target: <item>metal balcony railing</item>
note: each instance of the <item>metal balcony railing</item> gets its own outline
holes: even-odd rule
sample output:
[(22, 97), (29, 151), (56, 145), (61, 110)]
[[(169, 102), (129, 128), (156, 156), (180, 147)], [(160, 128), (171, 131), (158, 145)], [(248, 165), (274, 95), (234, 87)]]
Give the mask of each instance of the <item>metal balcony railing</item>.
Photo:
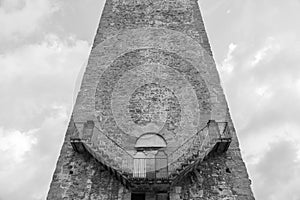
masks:
[(219, 138), (231, 138), (228, 123), (211, 121), (195, 134), (187, 140), (173, 152), (167, 155), (164, 151), (159, 150), (154, 153), (144, 152), (137, 152), (134, 156), (127, 151), (118, 143), (107, 135), (95, 125), (85, 126), (83, 122), (79, 122), (74, 123), (76, 134), (79, 134), (75, 124), (81, 124), (80, 126), (89, 130), (84, 131), (89, 132), (92, 134), (92, 139), (88, 140), (83, 139), (81, 144), (90, 154), (103, 164), (107, 166), (117, 173), (129, 179), (138, 180), (161, 180), (168, 179), (172, 173), (180, 168), (182, 164), (186, 164), (189, 159), (194, 158), (194, 160), (205, 157), (210, 152), (207, 150), (211, 149)]
[(195, 134), (186, 141), (174, 151), (170, 154), (169, 155), (169, 162), (170, 160), (169, 167), (169, 171), (176, 171), (176, 169), (180, 168), (181, 163), (185, 161), (188, 158), (194, 156), (198, 156), (199, 152), (202, 150), (205, 145), (208, 145), (209, 141), (210, 141), (212, 136), (209, 134), (208, 123), (206, 126), (201, 129)]
[(168, 159), (166, 158), (134, 158), (134, 162), (132, 174), (130, 174), (130, 178), (144, 179), (148, 179), (152, 180), (157, 179), (167, 179), (168, 177)]
[(217, 125), (218, 123), (219, 133), (219, 138), (222, 139), (227, 139), (231, 138), (230, 129), (228, 122), (218, 122)]

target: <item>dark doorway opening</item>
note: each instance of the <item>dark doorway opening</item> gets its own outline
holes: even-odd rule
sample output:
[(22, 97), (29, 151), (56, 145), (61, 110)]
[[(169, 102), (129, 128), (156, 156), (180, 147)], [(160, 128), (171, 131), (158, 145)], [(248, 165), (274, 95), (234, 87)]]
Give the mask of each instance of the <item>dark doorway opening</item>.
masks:
[(156, 196), (156, 200), (169, 200), (169, 194), (167, 193), (157, 193)]
[(131, 200), (145, 200), (145, 193), (132, 193), (131, 196)]

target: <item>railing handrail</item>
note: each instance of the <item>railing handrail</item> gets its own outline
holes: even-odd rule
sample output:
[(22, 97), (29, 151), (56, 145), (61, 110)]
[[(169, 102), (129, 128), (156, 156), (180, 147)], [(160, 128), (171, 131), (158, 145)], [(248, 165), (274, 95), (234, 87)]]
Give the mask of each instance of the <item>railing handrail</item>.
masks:
[[(193, 135), (190, 137), (183, 143), (173, 151), (169, 154), (168, 153), (168, 157), (170, 157), (192, 139), (194, 138), (207, 127), (208, 127), (209, 123), (206, 124), (206, 125), (199, 130)], [(123, 150), (121, 151), (123, 151), (127, 154), (133, 158), (134, 158), (130, 153), (126, 151), (123, 147), (114, 140), (111, 138), (95, 125), (93, 126), (108, 139), (112, 142), (117, 146)], [(224, 132), (225, 132), (228, 127), (228, 122), (217, 122), (218, 124), (220, 123), (224, 123), (225, 125), (224, 129), (222, 133), (220, 132), (219, 134), (221, 138)], [(87, 122), (74, 122), (74, 123), (77, 130), (76, 123), (79, 123), (83, 124)]]
[(209, 138), (210, 135), (209, 132), (208, 130), (203, 141), (201, 144), (200, 148), (198, 148), (202, 150), (202, 148), (205, 143), (207, 138)]
[(192, 139), (194, 138), (207, 127), (208, 127), (208, 123), (193, 135), (190, 137), (183, 143), (173, 151), (169, 154), (168, 153), (168, 157), (170, 157), (176, 152), (180, 149), (187, 143)]
[[(199, 149), (197, 152), (202, 151), (204, 146), (210, 143), (211, 140), (210, 137), (214, 138), (215, 137), (226, 137), (228, 131), (229, 125), (228, 127), (228, 122), (217, 122), (218, 132), (217, 134), (210, 135), (210, 120), (208, 123), (182, 143), (182, 144), (173, 151), (165, 156), (168, 156), (165, 158), (136, 158), (123, 147), (116, 141), (109, 136), (94, 123), (92, 127), (108, 140), (115, 146), (115, 150), (122, 154), (126, 159), (121, 162), (129, 163), (124, 165), (121, 163), (120, 168), (122, 171), (124, 166), (128, 166), (124, 168), (125, 169), (129, 169), (130, 173), (134, 173), (134, 160), (140, 160), (138, 159), (149, 160), (167, 160), (166, 166), (168, 173), (172, 171), (176, 168), (179, 156), (182, 156), (177, 153), (181, 150), (186, 150), (183, 152), (188, 152), (190, 155), (193, 151), (190, 150), (195, 148), (195, 145), (197, 145)], [(74, 125), (77, 132), (80, 133), (77, 128), (76, 124), (84, 124), (84, 127), (87, 122), (75, 122), (74, 120)], [(218, 125), (223, 124), (220, 126)], [(191, 145), (188, 144), (191, 143)]]
[[(229, 128), (229, 123), (227, 122), (216, 122), (219, 124), (224, 124), (224, 127), (223, 129), (224, 130), (219, 130), (219, 134), (218, 134), (220, 138), (226, 138), (227, 134), (229, 135), (230, 136), (229, 132), (227, 133), (226, 132), (230, 130), (228, 130)], [(218, 128), (220, 129), (220, 127)]]
[[(103, 135), (112, 142), (124, 152), (132, 158), (134, 158), (130, 153), (126, 151), (123, 147), (111, 138), (100, 129), (95, 125), (93, 126)], [(76, 127), (76, 123), (83, 124), (87, 123), (85, 122), (74, 122), (74, 123)]]
[[(200, 148), (199, 148), (201, 151), (204, 144), (206, 141), (206, 140), (209, 136), (209, 132), (208, 130), (203, 141), (201, 144)], [(208, 124), (201, 129), (194, 135), (192, 136), (196, 136), (197, 135), (198, 137), (198, 133), (199, 133), (205, 129), (207, 126), (208, 128)], [(168, 163), (168, 166), (170, 166), (175, 163), (179, 161), (175, 160), (172, 162)]]
[(111, 141), (117, 146), (121, 149), (127, 154), (131, 157), (134, 158), (129, 152), (127, 152), (124, 148), (111, 138), (108, 136), (103, 132), (95, 125), (96, 129), (100, 132)]
[[(77, 127), (75, 121), (71, 120), (73, 121), (73, 124), (75, 128), (74, 127), (74, 132), (76, 132), (76, 136), (77, 134), (79, 137), (80, 133), (81, 132), (79, 132)], [(73, 133), (73, 134), (74, 134), (75, 133)]]

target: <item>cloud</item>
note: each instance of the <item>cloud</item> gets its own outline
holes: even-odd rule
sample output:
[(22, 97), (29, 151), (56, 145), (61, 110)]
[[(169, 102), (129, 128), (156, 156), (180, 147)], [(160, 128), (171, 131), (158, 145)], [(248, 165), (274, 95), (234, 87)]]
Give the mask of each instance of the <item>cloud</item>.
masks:
[(22, 132), (15, 130), (4, 130), (0, 126), (0, 149), (2, 157), (0, 167), (1, 170), (8, 169), (13, 165), (11, 164), (17, 164), (23, 161), (24, 157), (23, 156), (29, 151), (30, 151), (33, 145), (37, 143), (36, 138), (33, 137), (34, 133), (38, 130), (31, 130), (27, 132), (22, 133)]
[(300, 76), (299, 59), (300, 48), (297, 42), (298, 40), (293, 33), (282, 33), (261, 40), (261, 44), (254, 47), (249, 44), (235, 44), (239, 47), (233, 51), (229, 48), (225, 59), (218, 65), (226, 93), (228, 97), (228, 101), (238, 128), (239, 132), (251, 137), (253, 132), (258, 132), (258, 129), (274, 124), (287, 122), (298, 123), (297, 119), (300, 119), (300, 105), (296, 102), (300, 102), (299, 84)]
[(46, 118), (37, 130), (27, 132), (13, 131), (6, 131), (4, 139), (12, 144), (8, 147), (1, 148), (0, 151), (1, 155), (5, 155), (0, 158), (1, 167), (0, 174), (0, 199), (4, 199), (17, 200), (22, 199), (26, 200), (45, 199), (45, 198), (52, 175), (55, 164), (62, 142), (66, 128), (66, 124), (68, 119), (66, 110), (62, 108), (54, 115)]
[(0, 154), (5, 156), (0, 156), (0, 199), (6, 199), (15, 200), (22, 199), (26, 200), (41, 199), (45, 199), (48, 188), (65, 133), (70, 114), (73, 95), (73, 90), (77, 74), (88, 55), (90, 47), (86, 41), (82, 41), (71, 37), (65, 40), (63, 40), (53, 34), (48, 34), (43, 40), (37, 43), (26, 45), (5, 54), (0, 54), (0, 64), (1, 68), (0, 79), (0, 91), (1, 95), (0, 102)]
[[(213, 49), (217, 55), (215, 57), (219, 64), (218, 66), (232, 116), (234, 120), (241, 145), (242, 153), (249, 170), (257, 200), (279, 200), (284, 199), (299, 200), (300, 195), (297, 188), (300, 184), (300, 134), (299, 120), (300, 116), (300, 70), (299, 66), (300, 60), (300, 41), (299, 37), (300, 31), (300, 24), (296, 19), (300, 18), (300, 6), (299, 1), (291, 0), (285, 2), (268, 0), (260, 2), (248, 0), (244, 2), (232, 2), (230, 7), (224, 6), (215, 12), (215, 25), (209, 33), (212, 38), (217, 38)], [(226, 8), (232, 11), (225, 16), (221, 11)], [(237, 46), (233, 52), (229, 49), (229, 43)], [(218, 19), (222, 19), (223, 27)]]
[(48, 0), (2, 0), (0, 3), (0, 25), (1, 29), (0, 34), (1, 41), (10, 40), (16, 40), (20, 37), (25, 37), (34, 32), (38, 27), (41, 22), (47, 18), (47, 17), (58, 9), (58, 5)]
[(298, 187), (300, 184), (300, 161), (297, 156), (297, 147), (293, 141), (282, 140), (271, 144), (269, 150), (267, 150), (262, 158), (256, 166), (252, 166), (255, 173), (252, 174), (254, 179), (256, 180), (256, 184), (254, 186), (255, 192), (257, 199), (272, 200), (280, 200), (284, 199), (295, 200), (299, 200), (300, 194)]
[[(299, 66), (300, 60), (298, 54), (299, 50), (294, 33), (283, 33), (264, 38), (259, 45), (253, 47), (249, 44), (236, 43), (238, 47), (234, 52), (230, 58), (229, 65), (235, 66), (230, 74), (220, 70), (228, 100), (240, 140), (243, 154), (253, 181), (254, 191), (258, 199), (274, 200), (289, 199), (299, 200), (299, 194), (297, 188), (300, 182), (299, 178), (299, 173), (295, 175), (295, 171), (300, 171), (300, 166), (299, 161), (291, 162), (299, 158), (300, 146), (299, 124), (300, 114), (300, 99), (299, 86), (300, 70)], [(265, 175), (263, 171), (271, 170), (273, 174)], [(271, 162), (275, 154), (278, 154), (278, 160)], [(292, 157), (285, 155), (293, 151)], [(288, 168), (289, 164), (293, 166), (293, 169)], [(278, 153), (279, 149), (282, 149), (282, 154)], [(290, 177), (284, 181), (284, 176)], [(282, 161), (281, 167), (275, 167), (279, 165)], [(288, 144), (293, 149), (288, 149)], [(239, 52), (242, 48), (245, 51)], [(272, 182), (276, 182), (275, 186)], [(228, 56), (224, 61), (227, 61)]]
[(230, 43), (228, 47), (228, 51), (226, 57), (218, 67), (219, 68), (221, 73), (227, 73), (227, 75), (231, 74), (234, 69), (234, 65), (235, 65), (233, 62), (233, 55), (232, 55), (236, 49), (237, 47), (237, 45), (233, 43)]
[(0, 115), (0, 125), (8, 129), (13, 128), (25, 130), (37, 126), (42, 123), (46, 116), (52, 116), (53, 110), (50, 106), (58, 105), (69, 106), (69, 101), (72, 100), (72, 93), (76, 76), (88, 54), (89, 48), (87, 42), (78, 40), (71, 38), (65, 41), (61, 40), (54, 35), (48, 35), (45, 40), (37, 44), (28, 45), (18, 49), (11, 53), (0, 55), (0, 64), (1, 68), (0, 81), (0, 89), (2, 96), (0, 100), (0, 107), (2, 111)]
[[(247, 57), (254, 59), (251, 61), (258, 61), (253, 69), (253, 62), (248, 63), (249, 59), (239, 60), (238, 58), (234, 58), (236, 63), (240, 66), (240, 69), (235, 71), (236, 77), (227, 82), (229, 85), (235, 88), (234, 94), (232, 93), (236, 98), (232, 99), (239, 110), (240, 116), (240, 120), (246, 121), (241, 129), (245, 133), (254, 132), (254, 127), (256, 132), (260, 128), (274, 124), (289, 122), (294, 123), (298, 123), (297, 119), (300, 119), (300, 106), (296, 103), (300, 101), (300, 94), (297, 90), (297, 82), (300, 77), (300, 69), (298, 66), (300, 59), (294, 52), (299, 52), (299, 47), (292, 44), (290, 37), (286, 37), (286, 34), (282, 35), (279, 35), (270, 40), (270, 38), (266, 38), (263, 46), (253, 50), (254, 51)], [(261, 55), (259, 61), (251, 55)], [(244, 99), (242, 104), (238, 104), (237, 99)]]
[(272, 55), (276, 54), (276, 52), (280, 51), (280, 45), (276, 43), (275, 39), (271, 37), (267, 38), (265, 43), (262, 48), (257, 51), (254, 56), (254, 58), (251, 62), (250, 64), (252, 67), (256, 66), (260, 62), (264, 60), (266, 60), (266, 58), (268, 55)]
[(89, 41), (92, 44), (94, 38), (93, 37), (96, 32), (101, 14), (105, 1), (103, 0), (86, 0), (82, 1), (66, 0), (56, 0), (59, 1), (59, 11), (52, 15), (51, 16), (50, 23), (42, 27), (47, 31), (54, 31), (62, 37), (72, 35), (76, 35), (76, 38)]
[(0, 0), (0, 53), (0, 64), (1, 68), (0, 79), (0, 138), (0, 170), (0, 199), (20, 200), (36, 200), (45, 199), (65, 133), (71, 110), (73, 97), (73, 90), (77, 74), (87, 59), (90, 48), (90, 44), (85, 40), (80, 40), (71, 33), (66, 32), (62, 35), (47, 27), (53, 18), (52, 14), (60, 9), (59, 1), (37, 0)]

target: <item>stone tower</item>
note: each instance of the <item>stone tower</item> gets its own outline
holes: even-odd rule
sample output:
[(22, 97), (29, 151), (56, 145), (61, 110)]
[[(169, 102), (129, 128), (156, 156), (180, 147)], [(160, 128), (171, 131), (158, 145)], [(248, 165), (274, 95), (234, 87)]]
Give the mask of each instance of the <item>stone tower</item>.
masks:
[(238, 141), (214, 61), (197, 1), (193, 0), (107, 0), (102, 15), (86, 69), (73, 111), (48, 195), (47, 200), (73, 200), (77, 199), (108, 200), (205, 200), (254, 200), (247, 172), (241, 156)]

